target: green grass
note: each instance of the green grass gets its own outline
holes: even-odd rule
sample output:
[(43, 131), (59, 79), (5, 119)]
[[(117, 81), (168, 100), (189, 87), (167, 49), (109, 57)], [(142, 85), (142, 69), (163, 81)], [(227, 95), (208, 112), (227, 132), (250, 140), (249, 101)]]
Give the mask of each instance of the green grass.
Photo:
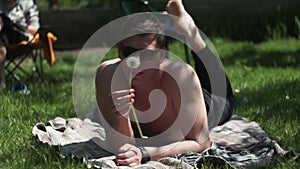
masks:
[[(222, 60), (224, 67), (230, 78), (237, 97), (238, 105), (237, 114), (246, 117), (259, 123), (264, 130), (268, 133), (270, 137), (278, 141), (280, 145), (293, 147), (300, 152), (300, 79), (300, 45), (299, 40), (293, 39), (270, 41), (259, 44), (255, 44), (248, 42), (233, 42), (229, 40), (219, 39), (214, 39), (213, 42)], [(41, 82), (37, 80), (31, 81), (25, 81), (31, 91), (30, 95), (24, 95), (10, 91), (12, 85), (17, 83), (11, 79), (8, 79), (7, 90), (0, 91), (0, 168), (86, 168), (82, 161), (70, 158), (63, 158), (59, 156), (59, 148), (46, 145), (39, 142), (32, 136), (31, 131), (33, 126), (39, 122), (45, 122), (58, 116), (66, 118), (77, 116), (73, 107), (72, 92), (72, 78), (74, 65), (77, 57), (73, 54), (64, 54), (57, 57), (57, 64), (52, 68), (45, 64), (45, 80)], [(285, 159), (276, 161), (266, 168), (299, 168), (299, 163), (294, 164)], [(176, 43), (169, 46), (172, 52), (179, 55), (183, 55), (181, 44)]]

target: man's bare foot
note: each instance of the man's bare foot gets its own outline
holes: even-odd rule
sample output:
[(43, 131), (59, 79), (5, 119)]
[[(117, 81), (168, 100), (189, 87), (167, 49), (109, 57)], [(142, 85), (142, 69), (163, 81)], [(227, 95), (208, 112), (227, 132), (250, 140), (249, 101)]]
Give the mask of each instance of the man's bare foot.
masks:
[(206, 45), (199, 32), (197, 26), (196, 26), (194, 21), (192, 18), (185, 9), (183, 5), (182, 0), (169, 0), (167, 5), (166, 8), (167, 13), (171, 15), (177, 16), (174, 21), (175, 21), (174, 26), (176, 32), (181, 35), (184, 35), (188, 40), (192, 49), (195, 51), (199, 51), (203, 49)]
[(167, 6), (166, 5), (166, 9), (168, 13), (169, 14), (174, 15), (178, 17), (184, 17), (184, 16), (186, 12), (182, 3), (182, 0), (169, 0)]
[(192, 30), (193, 31), (196, 27), (196, 26), (192, 18), (186, 11), (183, 5), (182, 0), (169, 0), (167, 6), (166, 5), (166, 10), (168, 14), (173, 15), (178, 17), (179, 18), (175, 20), (175, 29), (177, 33), (188, 36)]

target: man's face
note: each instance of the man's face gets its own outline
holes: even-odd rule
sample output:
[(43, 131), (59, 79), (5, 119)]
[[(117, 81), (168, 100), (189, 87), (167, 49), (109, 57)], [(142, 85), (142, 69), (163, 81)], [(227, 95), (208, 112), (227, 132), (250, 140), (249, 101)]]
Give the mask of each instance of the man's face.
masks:
[[(133, 69), (133, 74), (136, 74), (138, 78), (139, 77), (147, 78), (147, 77), (152, 75), (157, 71), (152, 71), (156, 69), (158, 69), (162, 52), (161, 51), (160, 49), (157, 49), (158, 44), (157, 43), (156, 35), (154, 34), (146, 34), (142, 35), (138, 35), (131, 37), (128, 38), (123, 41), (120, 47), (120, 58), (125, 60), (126, 59), (130, 57), (136, 57), (140, 60), (140, 65), (137, 69)], [(127, 72), (128, 67), (124, 66), (124, 71)]]
[(142, 50), (145, 49), (155, 50), (156, 49), (158, 45), (157, 44), (156, 35), (154, 34), (142, 34), (144, 35), (139, 35), (133, 36), (128, 38), (123, 41), (121, 47), (129, 47)]
[(157, 39), (155, 34), (144, 34), (142, 35), (138, 35), (131, 37), (128, 38), (123, 41), (120, 47), (121, 52), (120, 53), (120, 57), (121, 59), (125, 59), (129, 57), (138, 57), (141, 62), (142, 63), (146, 63), (148, 64), (157, 60), (161, 54), (161, 50), (157, 49), (158, 44), (157, 43)]

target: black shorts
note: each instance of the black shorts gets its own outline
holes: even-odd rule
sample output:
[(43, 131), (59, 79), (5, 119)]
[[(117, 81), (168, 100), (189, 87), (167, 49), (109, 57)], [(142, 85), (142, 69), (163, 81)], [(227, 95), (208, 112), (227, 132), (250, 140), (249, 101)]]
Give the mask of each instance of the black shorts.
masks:
[[(207, 47), (202, 50), (196, 53), (192, 51), (193, 58), (195, 62), (195, 70), (197, 74), (200, 81), (203, 93), (205, 103), (207, 112), (209, 129), (210, 129), (216, 126), (221, 125), (228, 121), (235, 112), (236, 108), (236, 101), (231, 85), (230, 81), (225, 72), (223, 68), (221, 63), (218, 61), (218, 57)], [(218, 89), (213, 93), (211, 89), (210, 78), (208, 72), (206, 68), (212, 69), (211, 71), (213, 76), (219, 77), (225, 75), (225, 79), (226, 81), (225, 85)], [(206, 66), (203, 62), (199, 57), (206, 58)], [(222, 94), (222, 92), (225, 88), (226, 92), (226, 95)]]
[(232, 116), (235, 112), (236, 108), (236, 102), (234, 97), (232, 98), (226, 98), (215, 95), (210, 94), (207, 90), (202, 88), (205, 104), (207, 112), (208, 121), (209, 129), (210, 129), (216, 126), (221, 125), (228, 121)]

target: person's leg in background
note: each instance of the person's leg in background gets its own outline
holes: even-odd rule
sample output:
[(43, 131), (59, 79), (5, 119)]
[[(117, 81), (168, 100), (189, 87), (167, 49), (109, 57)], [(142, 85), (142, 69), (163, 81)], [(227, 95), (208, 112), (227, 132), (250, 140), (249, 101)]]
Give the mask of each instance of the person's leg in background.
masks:
[[(5, 79), (5, 61), (7, 52), (6, 47), (2, 39), (2, 36), (0, 39), (0, 90), (4, 89), (6, 88)], [(2, 18), (0, 16), (0, 33), (2, 30), (4, 25), (3, 22)]]

